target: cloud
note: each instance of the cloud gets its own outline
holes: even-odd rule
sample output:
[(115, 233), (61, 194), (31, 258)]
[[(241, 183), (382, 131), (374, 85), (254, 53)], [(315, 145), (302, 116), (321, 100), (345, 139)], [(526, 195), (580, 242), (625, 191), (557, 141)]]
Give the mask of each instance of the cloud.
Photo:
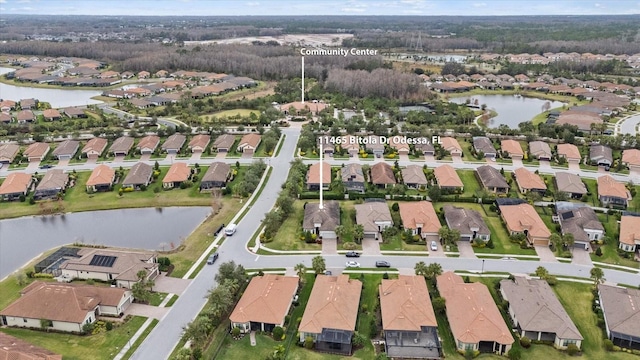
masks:
[(19, 0), (18, 3), (29, 3), (32, 1), (30, 0)]
[(247, 2), (246, 5), (249, 6), (258, 6), (261, 4), (258, 2)]
[(593, 5), (597, 8), (604, 8), (604, 5), (603, 5), (599, 3), (596, 3)]
[(405, 4), (412, 5), (416, 6), (421, 5), (424, 3), (424, 0), (401, 0), (400, 3)]
[(486, 7), (487, 5), (487, 4), (483, 2), (484, 3), (475, 3), (474, 2), (473, 7), (479, 8), (477, 7)]
[(0, 3), (6, 3), (6, 0), (0, 0)]

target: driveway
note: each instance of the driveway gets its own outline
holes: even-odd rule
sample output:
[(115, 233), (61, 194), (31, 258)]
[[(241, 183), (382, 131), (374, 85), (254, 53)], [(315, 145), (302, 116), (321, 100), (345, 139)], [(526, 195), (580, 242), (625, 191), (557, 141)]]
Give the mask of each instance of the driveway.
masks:
[(251, 153), (242, 153), (241, 158), (253, 158), (253, 155), (255, 154)]
[(336, 255), (337, 253), (337, 239), (327, 239), (323, 238), (322, 241), (322, 254), (325, 255)]
[(436, 160), (434, 155), (425, 155), (425, 161), (428, 162), (435, 162)]
[(452, 158), (452, 162), (455, 163), (463, 163), (463, 161), (461, 156), (457, 156), (453, 155)]
[(115, 163), (117, 163), (124, 162), (125, 158), (125, 156), (119, 155), (121, 156), (116, 156), (113, 161)]
[(461, 258), (477, 258), (477, 257), (474, 252), (470, 242), (464, 241), (458, 241), (457, 246), (458, 244), (458, 248), (460, 255)]
[(512, 164), (514, 168), (519, 167), (523, 167), (522, 159), (512, 159)]
[(219, 152), (217, 153), (215, 158), (217, 159), (221, 159), (226, 158), (227, 154), (227, 152)]
[(577, 248), (574, 248), (572, 252), (573, 256), (572, 263), (575, 264), (591, 266), (593, 265), (588, 251), (586, 250), (581, 249)]
[(171, 293), (181, 295), (187, 287), (190, 284), (191, 280), (178, 278), (168, 277), (163, 273), (155, 279), (155, 285), (153, 288), (154, 291), (167, 293)]
[[(40, 161), (30, 161), (26, 169), (31, 170), (35, 170), (39, 168)], [(8, 164), (7, 167), (8, 169)]]
[(59, 160), (57, 166), (64, 167), (64, 166), (68, 166), (70, 160), (69, 159), (65, 159), (63, 160)]
[(400, 155), (399, 156), (399, 161), (410, 161), (409, 155), (402, 154)]
[(96, 158), (88, 158), (86, 162), (84, 163), (87, 164), (96, 164), (98, 159)]
[(569, 161), (568, 164), (568, 169), (571, 170), (576, 171), (580, 171), (580, 169), (579, 162), (571, 161)]
[(444, 247), (438, 243), (438, 247), (436, 251), (431, 250), (430, 246), (430, 242), (427, 242), (427, 246), (426, 246), (429, 252), (429, 257), (432, 257), (445, 258), (446, 256), (444, 252)]
[(151, 157), (151, 154), (142, 154), (140, 158), (140, 161), (150, 161)]
[(158, 319), (159, 320), (163, 318), (167, 312), (168, 312), (169, 308), (164, 308), (153, 306), (141, 304), (133, 303), (124, 311), (125, 315), (131, 315), (140, 316)]
[(379, 244), (379, 241), (378, 241), (374, 239), (368, 239), (366, 238), (362, 240), (363, 255), (381, 255)]
[(546, 160), (539, 160), (539, 167), (542, 168), (547, 168), (547, 169), (551, 168), (550, 161)]
[(193, 152), (190, 158), (190, 160), (195, 161), (200, 160), (202, 155), (202, 153), (200, 152), (195, 152), (194, 154)]
[(559, 261), (555, 258), (555, 254), (550, 250), (548, 246), (537, 245), (535, 248), (536, 252), (539, 257), (541, 262), (557, 262)]

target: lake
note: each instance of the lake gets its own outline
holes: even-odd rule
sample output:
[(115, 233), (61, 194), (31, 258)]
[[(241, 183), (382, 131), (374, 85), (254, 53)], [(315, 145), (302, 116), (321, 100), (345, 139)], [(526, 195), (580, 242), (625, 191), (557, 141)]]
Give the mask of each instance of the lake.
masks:
[(176, 248), (210, 213), (211, 207), (171, 207), (161, 208), (126, 209), (72, 213), (61, 216), (39, 216), (0, 220), (0, 280), (42, 253), (58, 246), (78, 242), (119, 247), (153, 250), (161, 250), (162, 244), (166, 244), (165, 250), (169, 250), (172, 242)]
[(498, 115), (487, 122), (488, 128), (496, 128), (503, 124), (507, 125), (511, 128), (517, 129), (519, 123), (529, 121), (537, 115), (543, 112), (543, 106), (546, 102), (550, 102), (550, 109), (560, 107), (564, 104), (561, 102), (534, 98), (522, 97), (516, 97), (512, 95), (473, 95), (475, 96), (458, 97), (450, 98), (450, 101), (460, 104), (464, 104), (468, 98), (473, 104), (477, 99), (479, 105), (486, 104), (487, 109), (495, 111)]
[[(57, 108), (73, 106), (83, 106), (104, 103), (101, 101), (95, 100), (90, 98), (103, 94), (101, 90), (72, 90), (52, 88), (38, 88), (17, 86), (0, 83), (0, 98), (18, 101), (22, 99), (34, 98), (46, 102), (50, 103), (53, 108)], [(11, 68), (0, 67), (0, 75), (16, 70)]]

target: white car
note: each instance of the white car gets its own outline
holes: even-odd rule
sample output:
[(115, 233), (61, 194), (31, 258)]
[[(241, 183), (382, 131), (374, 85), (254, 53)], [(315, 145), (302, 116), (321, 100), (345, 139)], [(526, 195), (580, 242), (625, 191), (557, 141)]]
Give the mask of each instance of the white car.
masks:
[(360, 264), (358, 262), (354, 261), (349, 261), (345, 263), (347, 268), (353, 267), (354, 268), (359, 268), (360, 266)]
[(437, 245), (436, 241), (431, 241), (430, 248), (433, 251), (437, 251), (438, 248)]

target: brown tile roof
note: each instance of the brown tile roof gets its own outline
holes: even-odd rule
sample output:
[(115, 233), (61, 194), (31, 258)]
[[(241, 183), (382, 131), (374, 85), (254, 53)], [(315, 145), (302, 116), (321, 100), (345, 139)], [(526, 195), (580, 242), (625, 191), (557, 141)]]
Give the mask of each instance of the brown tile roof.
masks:
[(140, 162), (134, 165), (129, 171), (122, 183), (124, 185), (133, 185), (144, 184), (148, 182), (151, 177), (153, 173), (153, 166)]
[(68, 182), (69, 176), (60, 169), (49, 169), (46, 173), (38, 185), (36, 189), (37, 190), (60, 189), (64, 189)]
[(640, 337), (640, 311), (638, 311), (638, 304), (640, 304), (640, 290), (602, 284), (598, 284), (598, 288), (600, 299), (602, 309), (607, 320), (606, 324), (611, 331), (627, 336)]
[(476, 172), (482, 184), (486, 188), (504, 188), (509, 189), (510, 187), (503, 176), (500, 171), (489, 165), (482, 165), (477, 168)]
[(178, 133), (177, 133), (168, 137), (162, 145), (162, 149), (164, 150), (173, 149), (177, 149), (179, 150), (183, 145), (186, 140), (186, 136)]
[(622, 158), (622, 162), (627, 164), (630, 165), (640, 166), (640, 150), (636, 149), (627, 149), (623, 151)]
[(0, 144), (0, 161), (12, 162), (19, 151), (20, 150), (20, 146), (16, 144)]
[(388, 330), (421, 331), (421, 327), (437, 327), (435, 315), (431, 302), (425, 279), (423, 276), (415, 276), (399, 275), (399, 278), (394, 280), (383, 279), (379, 287), (380, 306), (382, 318), (383, 330), (388, 331)]
[(585, 185), (582, 181), (579, 176), (568, 172), (557, 172), (555, 178), (558, 191), (577, 194), (587, 194), (587, 189)]
[(462, 152), (462, 148), (456, 139), (451, 137), (443, 137), (439, 140), (441, 140), (441, 146), (446, 150), (450, 152), (454, 150), (458, 150), (458, 151)]
[(7, 195), (21, 193), (25, 193), (30, 185), (32, 177), (31, 174), (21, 173), (10, 173), (6, 178), (0, 187), (0, 195)]
[(124, 136), (117, 138), (112, 144), (109, 149), (109, 152), (113, 153), (116, 152), (129, 152), (134, 143), (134, 139), (131, 137), (127, 136)]
[(406, 184), (412, 184), (425, 185), (427, 184), (427, 180), (422, 167), (417, 165), (408, 165), (407, 167), (402, 169), (401, 171), (403, 182)]
[(600, 222), (594, 210), (586, 205), (581, 207), (575, 207), (563, 210), (558, 209), (557, 211), (561, 227), (562, 233), (565, 234), (569, 233), (573, 234), (575, 241), (590, 242), (589, 236), (584, 229), (604, 231), (604, 227)]
[(17, 113), (16, 117), (17, 121), (31, 121), (35, 119), (35, 117), (34, 113), (30, 110), (21, 110), (21, 111)]
[(620, 230), (619, 241), (624, 244), (633, 245), (640, 244), (640, 217), (632, 216), (622, 216), (620, 223)]
[[(307, 184), (320, 184), (320, 163), (313, 163), (309, 168), (307, 174)], [(330, 184), (332, 179), (331, 172), (331, 168), (330, 164), (326, 162), (322, 162), (322, 169), (323, 173), (322, 178), (322, 184)]]
[(552, 155), (550, 147), (546, 142), (538, 141), (533, 141), (529, 143), (529, 151), (532, 156), (537, 158), (541, 157), (546, 158), (551, 158)]
[(432, 203), (428, 201), (418, 201), (414, 202), (403, 202), (399, 203), (399, 210), (402, 221), (403, 227), (407, 229), (416, 229), (421, 226), (423, 233), (437, 233), (441, 226), (440, 222), (434, 208)]
[(153, 135), (148, 135), (150, 136), (146, 136), (140, 140), (137, 146), (138, 149), (148, 149), (155, 150), (155, 149), (158, 145), (160, 141), (160, 137)]
[(232, 323), (241, 323), (252, 322), (272, 324), (282, 324), (291, 304), (298, 287), (298, 277), (286, 276), (271, 274), (266, 274), (263, 276), (257, 276), (253, 277), (233, 311), (229, 317)]
[(288, 111), (292, 107), (299, 111), (303, 110), (306, 108), (313, 113), (317, 113), (323, 110), (329, 106), (325, 103), (315, 102), (307, 102), (303, 103), (299, 102), (292, 102), (280, 105), (281, 111)]
[(495, 148), (494, 148), (493, 144), (489, 138), (482, 136), (478, 137), (473, 137), (473, 145), (476, 150), (476, 151), (480, 151), (484, 153), (485, 154), (495, 154), (496, 152)]
[(244, 135), (241, 139), (238, 146), (244, 147), (249, 146), (255, 149), (259, 144), (261, 140), (261, 135), (255, 133), (251, 133)]
[(559, 156), (563, 156), (568, 160), (574, 159), (579, 160), (581, 160), (581, 155), (579, 150), (576, 145), (570, 144), (560, 144), (558, 145), (557, 146), (557, 152)]
[(10, 114), (2, 112), (0, 112), (0, 122), (3, 122), (8, 123), (12, 121), (13, 119), (13, 118)]
[(20, 339), (4, 333), (0, 332), (0, 360), (62, 360), (62, 356), (54, 353), (46, 349), (39, 347)]
[(348, 163), (345, 167), (341, 169), (341, 176), (343, 182), (364, 182), (364, 173), (363, 175), (362, 165), (355, 163)]
[(500, 288), (514, 313), (520, 328), (525, 331), (537, 332), (554, 333), (561, 339), (583, 340), (579, 331), (550, 287), (546, 280), (534, 279), (527, 279), (518, 275), (513, 281), (506, 279), (500, 281)]
[(80, 116), (84, 115), (84, 110), (79, 108), (73, 107), (66, 107), (68, 108), (64, 108), (63, 111), (67, 116)]
[(86, 145), (82, 148), (82, 153), (87, 153), (91, 152), (99, 154), (103, 153), (108, 143), (108, 139), (100, 138), (96, 137), (88, 141)]
[(443, 209), (445, 214), (445, 219), (448, 227), (459, 231), (461, 235), (472, 234), (472, 236), (474, 232), (478, 235), (490, 235), (490, 231), (480, 213), (476, 210), (453, 206), (451, 205), (445, 205)]
[(219, 136), (218, 136), (214, 142), (213, 147), (217, 149), (222, 148), (231, 149), (231, 148), (235, 142), (235, 136), (228, 134), (223, 134)]
[(519, 204), (517, 205), (504, 205), (500, 206), (500, 211), (509, 232), (524, 232), (524, 229), (528, 231), (530, 237), (549, 238), (551, 233), (534, 208), (528, 204)]
[(213, 162), (209, 167), (206, 172), (202, 177), (202, 181), (205, 182), (210, 181), (208, 182), (215, 181), (226, 182), (229, 175), (230, 169), (230, 165), (225, 163), (219, 162)]
[(515, 140), (502, 140), (501, 143), (501, 147), (502, 151), (506, 152), (511, 156), (515, 154), (516, 155), (524, 155), (524, 153), (521, 146), (519, 142)]
[(81, 323), (92, 310), (98, 305), (117, 306), (128, 291), (122, 288), (78, 285), (36, 281), (22, 290), (22, 296), (0, 312), (0, 315), (36, 319), (43, 319), (75, 323)]
[(386, 184), (396, 184), (395, 176), (393, 170), (391, 166), (384, 162), (379, 162), (371, 167), (371, 182), (376, 185), (379, 184), (383, 185)]
[(388, 205), (384, 202), (368, 202), (355, 205), (356, 215), (356, 223), (364, 226), (364, 232), (378, 232), (378, 226), (375, 222), (392, 222), (392, 217)]
[(38, 142), (34, 143), (33, 143), (27, 147), (23, 154), (28, 157), (41, 157), (45, 155), (49, 150), (50, 148), (49, 144), (45, 143)]
[(55, 156), (74, 155), (77, 150), (79, 146), (79, 141), (73, 140), (65, 140), (57, 146), (54, 150), (52, 154)]
[(319, 231), (333, 231), (340, 223), (340, 209), (338, 201), (325, 201), (323, 204), (323, 209), (319, 209), (319, 203), (306, 203), (304, 210), (304, 215), (302, 227), (303, 229), (308, 231), (315, 230), (315, 224), (320, 224)]
[[(102, 273), (109, 273), (114, 275), (115, 279), (120, 280), (138, 281), (137, 272), (141, 270), (149, 272), (159, 266), (155, 262), (155, 254), (148, 252), (120, 251), (116, 250), (83, 248), (77, 253), (82, 257), (69, 259), (62, 263), (59, 269), (78, 271), (86, 271)], [(107, 256), (116, 258), (111, 267), (100, 266), (91, 264), (95, 256)]]
[(92, 172), (86, 184), (88, 186), (92, 186), (104, 184), (112, 184), (115, 176), (115, 170), (106, 165), (102, 164), (96, 167)]
[(362, 283), (358, 280), (354, 279), (350, 279), (348, 274), (334, 276), (318, 275), (316, 279), (312, 290), (299, 327), (299, 332), (319, 334), (325, 328), (350, 331), (355, 330), (357, 316), (362, 288)]
[(609, 175), (602, 175), (597, 180), (597, 190), (599, 196), (618, 197), (619, 198), (628, 199), (630, 196), (628, 191), (623, 183), (619, 182)]
[(206, 148), (210, 141), (210, 135), (198, 134), (192, 138), (188, 145), (190, 149), (197, 148), (204, 150)]
[(54, 109), (47, 109), (43, 111), (43, 117), (46, 119), (60, 118), (61, 116), (60, 112), (58, 110)]
[(520, 189), (525, 190), (546, 190), (547, 187), (544, 181), (539, 175), (534, 173), (523, 167), (521, 168), (517, 168), (514, 172), (515, 178), (518, 185)]
[(446, 312), (455, 341), (473, 344), (483, 341), (495, 342), (505, 345), (512, 344), (514, 340), (512, 335), (486, 286), (480, 283), (465, 283), (460, 276), (449, 271), (437, 276), (437, 287), (441, 295), (446, 301)]
[(172, 165), (163, 179), (163, 183), (180, 182), (188, 180), (190, 174), (190, 169), (186, 163), (179, 162)]
[(449, 165), (445, 164), (434, 168), (434, 175), (439, 186), (442, 187), (463, 187), (463, 183), (459, 176), (453, 167)]

